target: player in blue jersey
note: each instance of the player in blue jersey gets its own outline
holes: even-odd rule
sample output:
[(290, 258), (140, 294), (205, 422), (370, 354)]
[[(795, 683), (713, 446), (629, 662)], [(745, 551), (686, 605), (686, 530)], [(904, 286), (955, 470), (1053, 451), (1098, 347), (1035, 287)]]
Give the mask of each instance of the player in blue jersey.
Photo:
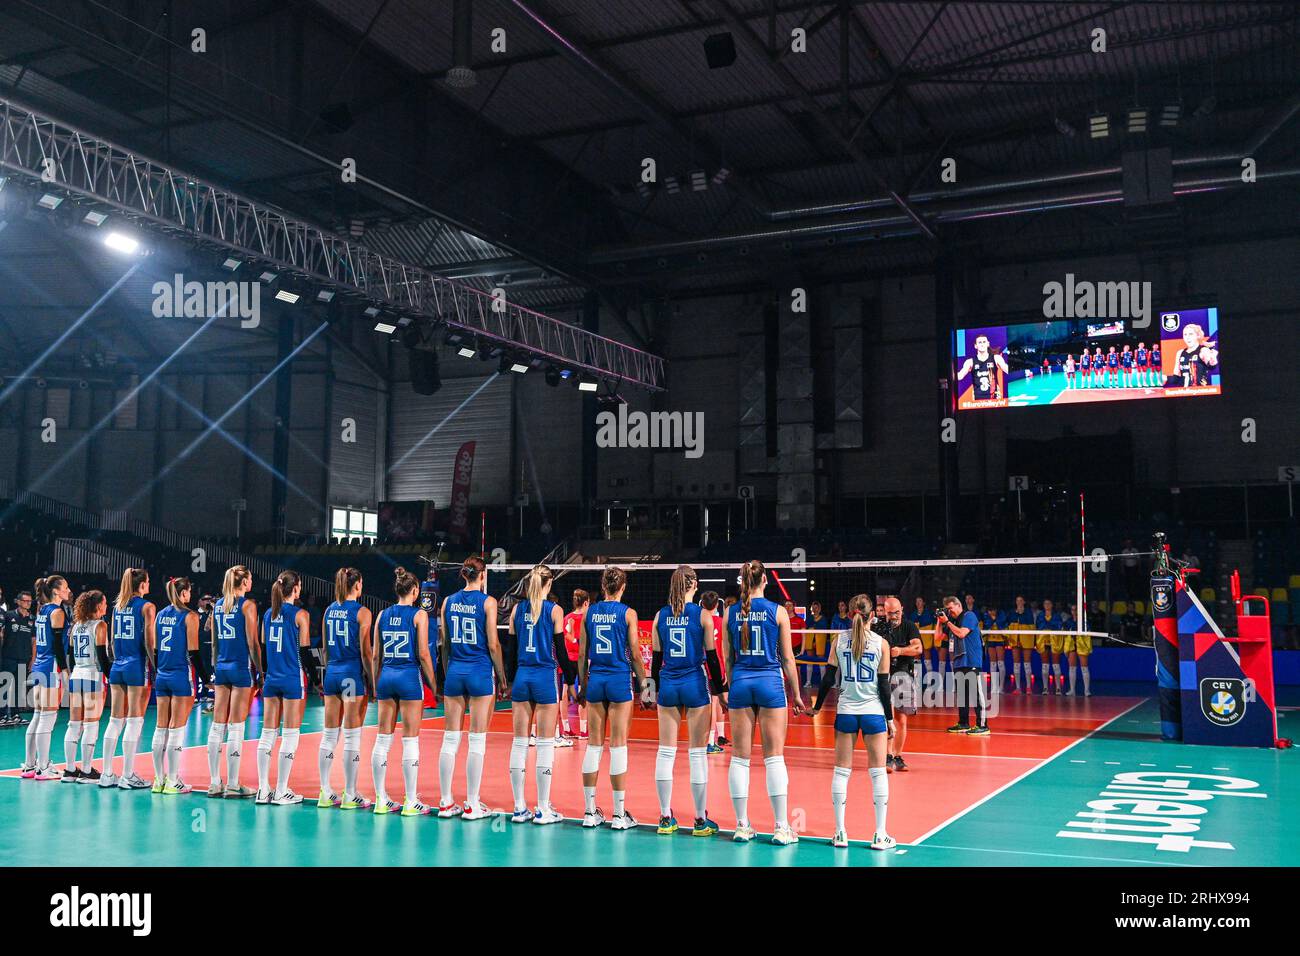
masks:
[[(301, 593), (301, 577), (291, 569), (279, 573), (272, 586), (270, 605), (264, 616), (262, 632), (265, 644), (266, 676), (262, 692), (262, 729), (257, 752), (258, 787), (254, 803), (287, 806), (303, 803), (303, 796), (293, 791), (289, 783), (300, 735), (307, 688), (306, 674), (314, 665), (310, 652), (309, 614), (298, 604)], [(270, 763), (278, 732), (280, 737), (275, 790), (270, 787)]]
[(1077, 366), (1079, 374), (1081, 388), (1091, 388), (1092, 367), (1090, 353), (1088, 348), (1084, 347), (1080, 354)]
[(1106, 359), (1106, 363), (1108, 371), (1108, 383), (1110, 388), (1114, 388), (1119, 386), (1119, 357), (1115, 346), (1110, 346)]
[[(103, 756), (104, 770), (98, 785), (105, 787), (115, 785), (122, 789), (148, 789), (152, 786), (135, 772), (135, 762), (144, 720), (144, 713), (149, 701), (148, 670), (154, 666), (150, 656), (154, 641), (155, 606), (144, 598), (149, 593), (149, 575), (145, 569), (127, 568), (123, 575), (118, 596), (112, 612), (111, 628), (112, 666), (108, 676), (110, 691), (110, 717), (104, 738)], [(120, 776), (113, 773), (116, 747), (120, 735), (122, 743), (124, 771)]]
[(1153, 343), (1149, 356), (1149, 363), (1151, 371), (1152, 380), (1151, 384), (1156, 387), (1164, 387), (1166, 380), (1162, 361), (1161, 342), (1158, 340)]
[(774, 815), (773, 844), (786, 845), (799, 841), (787, 818), (788, 774), (783, 755), (788, 718), (784, 680), (788, 682), (796, 716), (805, 710), (793, 657), (789, 616), (785, 609), (763, 596), (768, 576), (762, 563), (753, 559), (740, 568), (740, 602), (729, 610), (727, 618), (726, 672), (729, 676), (729, 706), (733, 727), (733, 754), (729, 769), (729, 789), (737, 819), (734, 841), (747, 843), (756, 836), (747, 813), (750, 776), (750, 760), (756, 720), (760, 726), (768, 792)]
[(1094, 378), (1096, 387), (1101, 388), (1105, 387), (1106, 371), (1106, 358), (1105, 354), (1099, 345), (1094, 352), (1093, 363)]
[(695, 570), (684, 564), (671, 575), (667, 605), (657, 613), (652, 626), (653, 644), (652, 682), (658, 711), (659, 743), (655, 768), (655, 780), (660, 806), (659, 834), (672, 834), (679, 828), (671, 809), (674, 770), (681, 720), (687, 721), (689, 745), (689, 776), (695, 812), (692, 834), (703, 838), (718, 833), (718, 826), (707, 814), (708, 741), (712, 712), (713, 695), (725, 696), (715, 640), (713, 614), (694, 601), (699, 584)]
[(180, 767), (186, 726), (195, 701), (193, 674), (209, 679), (199, 653), (199, 616), (189, 608), (193, 586), (188, 578), (168, 578), (166, 591), (170, 604), (156, 616), (154, 655), (158, 665), (155, 692), (157, 703), (157, 717), (152, 749), (155, 775), (152, 792), (170, 795), (189, 793), (193, 789), (180, 779)]
[(64, 638), (67, 623), (63, 605), (72, 594), (65, 578), (58, 574), (36, 580), (33, 592), (37, 611), (35, 615), (31, 675), (34, 686), (34, 716), (27, 728), (25, 741), (26, 751), (21, 773), (22, 778), (40, 781), (61, 779), (61, 773), (53, 768), (50, 762), (51, 737), (58, 714), (60, 699), (60, 673), (66, 670), (66, 652)]
[[(551, 805), (550, 796), (558, 707), (557, 668), (562, 660), (568, 666), (564, 642), (563, 611), (550, 597), (554, 576), (549, 566), (538, 565), (531, 569), (526, 579), (524, 599), (515, 606), (510, 617), (509, 630), (515, 641), (517, 660), (516, 672), (511, 689), (513, 733), (509, 764), (509, 772), (513, 798), (512, 823), (553, 824), (564, 819)], [(536, 777), (538, 796), (535, 812), (528, 809), (525, 797), (525, 779), (530, 727), (535, 718), (537, 726), (537, 748)]]
[(633, 829), (637, 822), (625, 809), (625, 786), (627, 766), (627, 743), (632, 711), (632, 676), (635, 671), (639, 694), (649, 686), (640, 654), (637, 613), (621, 601), (627, 582), (626, 572), (617, 567), (607, 567), (601, 576), (602, 600), (589, 606), (580, 631), (579, 668), (580, 702), (588, 705), (590, 737), (582, 765), (584, 794), (584, 827), (598, 827), (606, 820), (596, 803), (596, 790), (601, 758), (608, 737), (610, 754), (610, 774), (614, 803), (613, 830)]
[(1150, 385), (1150, 377), (1149, 355), (1144, 342), (1139, 342), (1134, 354), (1134, 363), (1137, 375), (1137, 385), (1143, 387)]
[[(344, 567), (335, 574), (335, 601), (326, 609), (323, 618), (325, 669), (323, 682), (324, 704), (324, 727), (318, 755), (318, 773), (321, 786), (317, 804), (318, 808), (371, 809), (372, 802), (356, 793), (360, 766), (361, 733), (371, 689), (370, 676), (373, 670), (372, 613), (360, 601), (363, 586), (362, 575), (356, 568)], [(330, 788), (330, 777), (340, 732), (343, 740), (344, 788), (340, 796)]]
[[(464, 583), (463, 588), (443, 601), (440, 613), (441, 652), (445, 675), (443, 683), (445, 727), (439, 758), (440, 797), (438, 815), (444, 819), (460, 815), (467, 820), (483, 819), (492, 815), (480, 800), (481, 782), (486, 750), (488, 728), (497, 694), (507, 686), (502, 650), (497, 631), (497, 601), (487, 594), (487, 568), (482, 556), (470, 555), (462, 564), (460, 575)], [(463, 808), (453, 800), (453, 777), (461, 740), (463, 720), (467, 709), (470, 716), (466, 770), (467, 800)]]
[(1133, 376), (1134, 364), (1134, 355), (1129, 345), (1125, 344), (1119, 358), (1120, 364), (1123, 388), (1133, 387), (1134, 381)]
[[(213, 720), (208, 739), (208, 756), (210, 784), (206, 794), (210, 797), (245, 798), (253, 796), (256, 791), (240, 782), (242, 750), (254, 682), (261, 680), (262, 668), (256, 603), (247, 595), (252, 585), (252, 574), (244, 565), (228, 568), (224, 576), (221, 600), (214, 605), (210, 626), (214, 645), (214, 688)], [(223, 739), (226, 744), (226, 783), (223, 789), (220, 774), (221, 750)]]
[[(62, 778), (64, 782), (97, 783), (101, 773), (93, 768), (93, 758), (104, 701), (104, 676), (111, 667), (107, 652), (108, 625), (104, 619), (109, 605), (103, 591), (91, 590), (79, 595), (74, 607), (73, 623), (69, 631), (69, 720), (64, 740), (66, 768)], [(77, 764), (78, 746), (81, 752), (81, 763)]]
[[(419, 733), (424, 698), (421, 677), (437, 693), (436, 675), (429, 647), (429, 616), (416, 605), (420, 587), (420, 581), (402, 566), (395, 570), (394, 592), (399, 602), (376, 615), (375, 644), (378, 651), (373, 679), (378, 707), (378, 731), (372, 752), (371, 766), (376, 795), (373, 811), (377, 814), (399, 812), (403, 816), (425, 816), (436, 811), (420, 801), (417, 791), (420, 748)], [(385, 780), (389, 753), (399, 712), (403, 724), (402, 747), (402, 769), (405, 787), (405, 800), (400, 805), (388, 798)]]

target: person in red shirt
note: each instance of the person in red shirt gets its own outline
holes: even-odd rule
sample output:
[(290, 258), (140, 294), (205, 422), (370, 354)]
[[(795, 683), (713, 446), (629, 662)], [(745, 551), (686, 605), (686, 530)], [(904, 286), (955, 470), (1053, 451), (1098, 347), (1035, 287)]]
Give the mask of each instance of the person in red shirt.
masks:
[[(573, 611), (565, 616), (563, 623), (565, 646), (569, 659), (576, 665), (570, 671), (576, 675), (576, 666), (579, 656), (579, 634), (582, 622), (590, 603), (590, 597), (587, 591), (576, 588), (573, 594)], [(572, 732), (569, 716), (570, 704), (579, 700), (572, 679), (566, 674), (563, 705), (560, 710), (562, 733), (565, 738), (571, 738), (575, 736)], [(579, 725), (579, 736), (585, 740), (588, 736), (586, 706), (578, 703)]]
[[(730, 742), (725, 735), (726, 726), (725, 721), (726, 710), (719, 695), (712, 695), (712, 724), (709, 735), (708, 752), (712, 754), (724, 752), (723, 747)], [(722, 649), (726, 638), (723, 626), (725, 609), (717, 592), (707, 591), (699, 596), (698, 602), (702, 608), (710, 612), (714, 631), (715, 647)], [(725, 661), (726, 653), (719, 653), (720, 667), (722, 671), (723, 687), (725, 692), (727, 678)]]

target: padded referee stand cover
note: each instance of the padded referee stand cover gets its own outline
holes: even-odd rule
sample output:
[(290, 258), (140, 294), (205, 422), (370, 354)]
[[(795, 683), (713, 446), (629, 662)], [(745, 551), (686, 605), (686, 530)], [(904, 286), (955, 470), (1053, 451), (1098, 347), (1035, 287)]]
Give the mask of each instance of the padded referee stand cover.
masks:
[(1180, 663), (1179, 650), (1178, 603), (1175, 587), (1185, 593), (1185, 588), (1170, 575), (1151, 575), (1151, 604), (1153, 619), (1153, 639), (1156, 658), (1155, 665), (1160, 713), (1161, 735), (1165, 740), (1181, 741), (1183, 737), (1179, 676)]

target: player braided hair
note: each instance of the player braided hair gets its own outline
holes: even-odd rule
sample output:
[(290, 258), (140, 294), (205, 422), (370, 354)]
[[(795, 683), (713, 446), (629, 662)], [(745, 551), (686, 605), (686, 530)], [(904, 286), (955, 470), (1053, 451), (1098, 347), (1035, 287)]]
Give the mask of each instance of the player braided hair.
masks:
[(854, 596), (849, 603), (850, 612), (853, 616), (852, 621), (852, 655), (855, 661), (860, 660), (865, 650), (867, 633), (870, 629), (870, 618), (873, 607), (873, 601), (869, 595), (863, 593)]
[(670, 581), (670, 585), (668, 602), (674, 616), (680, 617), (683, 613), (688, 593), (698, 586), (696, 571), (688, 565), (681, 565), (674, 571)]
[(742, 620), (740, 645), (743, 651), (748, 652), (750, 648), (750, 629), (749, 620), (751, 597), (751, 592), (760, 588), (765, 577), (765, 568), (761, 561), (754, 559), (742, 566), (740, 573), (740, 586), (741, 596), (740, 601)]

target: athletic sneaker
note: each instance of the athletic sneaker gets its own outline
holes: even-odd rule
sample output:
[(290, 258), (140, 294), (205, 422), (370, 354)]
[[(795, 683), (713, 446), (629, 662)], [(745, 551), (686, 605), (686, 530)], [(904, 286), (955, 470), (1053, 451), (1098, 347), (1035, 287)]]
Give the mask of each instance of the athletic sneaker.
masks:
[(756, 832), (752, 826), (748, 825), (737, 826), (733, 835), (733, 841), (746, 843), (752, 841), (756, 836)]
[(437, 816), (441, 819), (449, 819), (460, 815), (464, 813), (466, 809), (459, 804), (453, 802), (439, 806)]
[(1065, 692), (1064, 696), (1071, 697), (1075, 696), (1075, 690), (1071, 689)]
[(530, 734), (529, 739), (529, 747), (536, 747), (537, 738), (536, 734)]
[(910, 768), (907, 766), (903, 757), (900, 755), (894, 758), (894, 764), (896, 772), (907, 772)]
[(893, 755), (887, 755), (885, 766), (887, 773), (893, 773), (895, 769), (894, 764), (895, 759)]
[(540, 825), (548, 825), (562, 822), (564, 819), (563, 815), (550, 806), (544, 809), (539, 809), (532, 820), (533, 824)]
[(947, 728), (947, 733), (960, 734), (967, 734), (971, 729), (969, 725), (961, 724), (957, 724)]
[(849, 844), (846, 832), (841, 829), (836, 831), (831, 841), (832, 847), (841, 848), (847, 848)]
[(242, 799), (256, 796), (256, 792), (253, 788), (243, 785), (233, 787), (227, 786), (222, 793), (223, 798), (238, 799)]
[(289, 789), (281, 792), (272, 796), (272, 803), (279, 806), (284, 806), (301, 804), (304, 800), (304, 796)]
[(788, 824), (781, 824), (776, 827), (771, 839), (771, 843), (782, 846), (797, 843), (799, 839), (797, 835)]
[(718, 824), (706, 816), (695, 819), (692, 831), (692, 836), (699, 837), (711, 837), (719, 832)]
[(374, 807), (374, 803), (365, 797), (358, 795), (352, 795), (350, 796), (345, 794), (342, 798), (339, 804), (339, 808), (343, 810), (352, 810), (356, 809), (369, 810)]
[(534, 816), (534, 812), (526, 807), (516, 809), (512, 812), (511, 819), (511, 823), (520, 824), (532, 823)]
[(1086, 697), (1091, 697), (1092, 693), (1090, 689), (1085, 691), (1083, 696)]
[(102, 773), (98, 783), (98, 787), (115, 787), (117, 784), (117, 776), (107, 770)]
[(602, 811), (598, 807), (595, 810), (584, 813), (582, 825), (585, 828), (595, 828), (599, 827), (606, 821)]
[(408, 803), (404, 803), (400, 812), (402, 816), (419, 816), (432, 815), (436, 812), (435, 808), (425, 805), (417, 800)]
[(74, 767), (73, 769), (63, 771), (62, 782), (75, 783), (80, 782), (81, 772), (79, 769)]
[(871, 849), (876, 850), (886, 850), (895, 848), (897, 845), (895, 839), (891, 836), (887, 834), (875, 834), (870, 845)]
[(718, 745), (723, 746), (727, 746), (732, 742), (724, 736), (718, 736), (717, 741)]
[(101, 778), (101, 773), (96, 769), (93, 768), (87, 771), (81, 771), (77, 781), (80, 784), (97, 784)]
[(633, 816), (625, 810), (624, 812), (614, 815), (611, 821), (611, 828), (614, 830), (629, 830), (634, 829), (639, 825)]
[(258, 805), (269, 805), (271, 801), (271, 792), (266, 789), (258, 789), (255, 796), (254, 803)]
[(119, 789), (151, 789), (151, 784), (132, 771), (128, 776), (118, 778), (117, 785)]
[(218, 779), (210, 782), (209, 786), (205, 792), (208, 797), (213, 798), (220, 798), (224, 796), (224, 788), (220, 780)]
[(376, 802), (373, 806), (373, 813), (381, 815), (394, 813), (392, 801), (387, 801), (385, 802)]
[(707, 754), (720, 754), (725, 752), (723, 747), (716, 743), (714, 744), (709, 744), (707, 748)]
[(1047, 696), (1051, 694), (1050, 688), (1046, 687), (1041, 691), (1041, 696)]
[(52, 766), (48, 766), (40, 770), (36, 771), (31, 779), (38, 781), (57, 781), (62, 779), (62, 772), (56, 769)]
[(581, 730), (579, 734), (580, 739), (587, 740), (589, 737), (589, 733), (585, 730)]
[(336, 808), (341, 807), (342, 799), (339, 795), (321, 788), (319, 794), (316, 806), (321, 809)]
[(675, 817), (670, 815), (660, 817), (657, 829), (657, 834), (666, 835), (674, 833), (678, 831), (679, 827)]
[(24, 779), (30, 779), (34, 778), (37, 772), (35, 766), (23, 766), (21, 769), (21, 777)]
[(566, 737), (557, 735), (554, 740), (554, 746), (558, 748), (569, 747), (573, 747), (574, 745), (573, 740)]
[(179, 779), (167, 781), (162, 791), (164, 795), (170, 795), (187, 794), (192, 792), (193, 788)]
[[(476, 807), (466, 803), (460, 815), (462, 820), (471, 821), (490, 818), (496, 814), (484, 804), (480, 802)], [(440, 811), (439, 816), (443, 816)]]
[(151, 794), (162, 794), (165, 783), (165, 779), (160, 777), (156, 777), (153, 782), (150, 788)]
[(972, 728), (968, 732), (968, 736), (987, 736), (991, 734), (990, 729), (986, 726), (977, 726)]

